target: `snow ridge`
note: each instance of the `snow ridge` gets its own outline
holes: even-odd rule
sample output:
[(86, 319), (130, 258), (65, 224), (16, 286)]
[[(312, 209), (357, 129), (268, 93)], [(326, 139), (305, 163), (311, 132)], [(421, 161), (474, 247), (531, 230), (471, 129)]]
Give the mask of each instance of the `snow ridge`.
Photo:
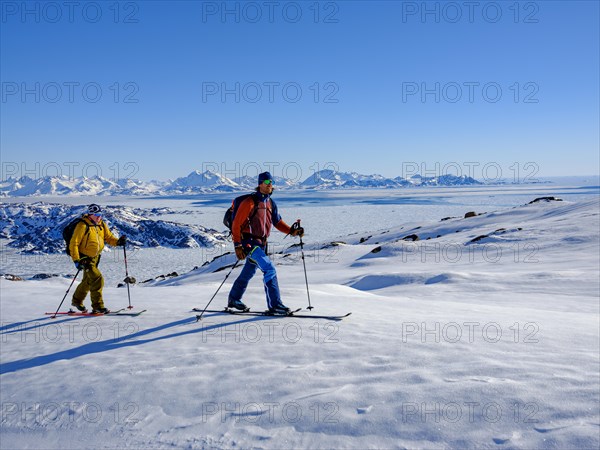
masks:
[[(87, 209), (85, 206), (73, 206), (40, 202), (30, 204), (23, 203), (3, 204), (0, 213), (0, 238), (11, 240), (7, 246), (19, 249), (19, 253), (28, 254), (51, 254), (65, 252), (65, 246), (61, 231), (69, 222), (85, 213)], [(123, 206), (105, 206), (103, 212), (104, 219), (115, 234), (125, 234), (131, 244), (140, 247), (155, 247), (186, 248), (209, 247), (224, 244), (227, 240), (226, 234), (198, 225), (184, 224), (170, 221), (150, 219), (151, 216), (167, 214), (172, 212), (165, 208), (142, 209)]]

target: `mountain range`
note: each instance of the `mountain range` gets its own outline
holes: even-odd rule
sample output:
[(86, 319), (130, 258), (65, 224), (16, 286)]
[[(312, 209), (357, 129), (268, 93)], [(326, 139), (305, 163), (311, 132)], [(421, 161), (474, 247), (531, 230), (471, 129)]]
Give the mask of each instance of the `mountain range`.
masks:
[[(100, 195), (105, 196), (121, 195), (126, 196), (163, 195), (172, 195), (196, 193), (245, 191), (256, 187), (256, 177), (245, 176), (231, 179), (215, 172), (195, 170), (188, 175), (174, 180), (145, 182), (133, 179), (112, 180), (100, 176), (90, 177), (70, 178), (66, 176), (48, 176), (35, 179), (25, 176), (18, 178), (11, 177), (0, 182), (0, 197), (41, 196), (51, 195), (66, 196)], [(426, 177), (415, 175), (407, 179), (402, 177), (388, 178), (378, 175), (364, 175), (353, 172), (342, 172), (331, 170), (320, 170), (302, 181), (297, 181), (279, 177), (273, 177), (278, 189), (338, 189), (361, 188), (400, 188), (420, 186), (464, 186), (483, 184), (469, 176), (442, 175), (437, 177)]]
[[(51, 254), (64, 252), (66, 247), (61, 232), (70, 221), (86, 212), (86, 207), (37, 202), (32, 204), (22, 203), (7, 204), (0, 209), (0, 238), (9, 240), (8, 246), (17, 249), (17, 253), (30, 254)], [(219, 246), (227, 242), (227, 234), (198, 225), (179, 223), (171, 221), (151, 219), (152, 216), (170, 214), (175, 212), (166, 208), (141, 209), (124, 206), (104, 206), (103, 217), (107, 224), (126, 236), (133, 246), (142, 247), (192, 248)]]

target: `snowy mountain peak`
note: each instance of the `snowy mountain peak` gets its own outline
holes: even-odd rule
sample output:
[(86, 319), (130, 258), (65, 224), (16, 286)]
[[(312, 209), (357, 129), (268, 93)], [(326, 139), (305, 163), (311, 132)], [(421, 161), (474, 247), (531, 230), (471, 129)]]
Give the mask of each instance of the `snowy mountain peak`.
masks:
[[(256, 176), (244, 176), (232, 179), (211, 170), (194, 170), (186, 176), (173, 180), (144, 182), (133, 179), (108, 179), (98, 175), (90, 177), (70, 178), (66, 176), (48, 176), (36, 179), (24, 176), (17, 179), (12, 177), (0, 182), (0, 196), (34, 196), (57, 195), (65, 196), (96, 195), (108, 196), (115, 195), (156, 195), (217, 192), (233, 192), (254, 189), (257, 184)], [(470, 177), (464, 176), (445, 175), (430, 177), (415, 175), (408, 180), (402, 177), (388, 178), (378, 174), (365, 175), (354, 172), (343, 172), (330, 169), (323, 169), (311, 175), (300, 183), (276, 175), (274, 179), (277, 189), (290, 189), (294, 188), (307, 189), (374, 188), (397, 188), (417, 186), (449, 186), (476, 185), (481, 183)]]
[(394, 188), (424, 185), (431, 186), (462, 185), (481, 184), (474, 179), (466, 177), (456, 177), (452, 175), (445, 175), (433, 178), (428, 178), (416, 175), (407, 180), (403, 177), (387, 178), (379, 174), (365, 175), (354, 172), (339, 172), (334, 170), (326, 169), (317, 172), (305, 180), (301, 185), (301, 187), (322, 189), (327, 188)]
[(198, 170), (193, 170), (188, 176), (178, 178), (165, 188), (168, 191), (184, 192), (203, 191), (214, 189), (220, 190), (224, 188), (228, 188), (232, 190), (240, 187), (238, 184), (226, 177), (218, 173), (208, 170), (201, 172)]

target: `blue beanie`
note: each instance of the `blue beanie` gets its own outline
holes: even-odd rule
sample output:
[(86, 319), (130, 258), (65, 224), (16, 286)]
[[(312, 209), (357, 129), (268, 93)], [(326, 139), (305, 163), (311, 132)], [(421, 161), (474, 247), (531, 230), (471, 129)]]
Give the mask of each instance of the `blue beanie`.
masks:
[(269, 171), (266, 172), (260, 173), (258, 177), (258, 183), (259, 185), (263, 183), (266, 180), (272, 180), (272, 177)]

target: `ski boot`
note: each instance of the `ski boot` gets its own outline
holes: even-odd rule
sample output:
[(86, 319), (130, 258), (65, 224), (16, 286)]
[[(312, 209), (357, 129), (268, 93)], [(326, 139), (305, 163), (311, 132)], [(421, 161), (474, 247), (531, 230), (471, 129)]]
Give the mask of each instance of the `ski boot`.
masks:
[(271, 315), (287, 315), (291, 312), (290, 308), (289, 308), (282, 304), (279, 305), (268, 309), (268, 313)]
[(243, 312), (249, 311), (249, 309), (244, 303), (239, 300), (235, 300), (233, 301), (229, 301), (227, 307), (229, 309), (235, 309), (241, 311), (245, 311)]
[(87, 308), (83, 305), (82, 304), (78, 304), (72, 303), (71, 306), (77, 309), (79, 312), (86, 313), (88, 312)]

